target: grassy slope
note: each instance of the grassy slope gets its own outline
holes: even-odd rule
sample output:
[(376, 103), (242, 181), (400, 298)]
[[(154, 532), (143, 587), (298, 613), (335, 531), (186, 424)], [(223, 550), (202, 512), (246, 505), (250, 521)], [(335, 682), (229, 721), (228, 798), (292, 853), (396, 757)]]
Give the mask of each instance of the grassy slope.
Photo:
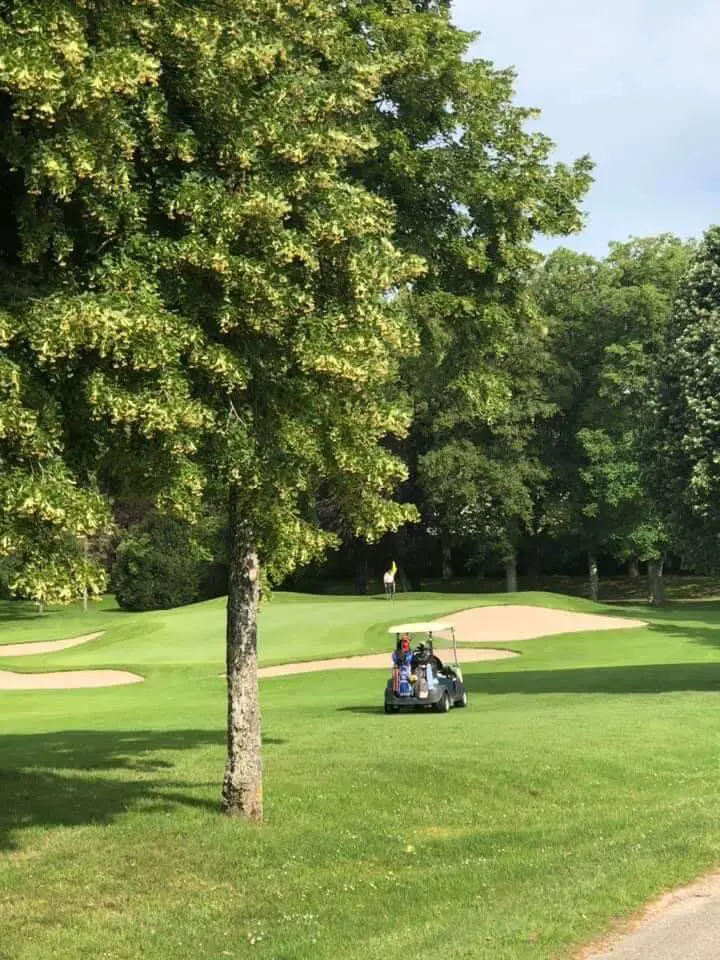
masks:
[[(661, 888), (687, 880), (720, 859), (720, 828), (717, 823), (720, 662), (720, 605), (706, 603), (655, 612), (624, 607), (621, 613), (652, 618), (647, 629), (525, 641), (520, 660), (466, 667), (472, 707), (449, 714), (387, 717), (379, 713), (383, 672), (324, 674), (265, 681), (262, 685), (268, 824), (262, 830), (227, 821), (215, 814), (223, 759), (224, 690), (221, 677), (221, 604), (141, 617), (95, 612), (120, 621), (101, 642), (33, 660), (45, 668), (111, 664), (141, 669), (148, 681), (140, 686), (107, 690), (0, 694), (0, 957), (5, 960), (108, 958), (162, 960), (175, 954), (205, 960), (228, 956), (278, 960), (375, 960), (451, 953), (468, 960), (548, 960), (602, 929), (610, 917), (632, 909)], [(263, 611), (262, 644), (266, 660), (383, 648), (382, 625), (392, 619), (437, 615), (474, 603), (472, 597), (403, 598), (389, 613), (380, 601), (280, 597)], [(583, 601), (568, 601), (570, 609), (590, 609)]]
[[(25, 658), (14, 660), (3, 657), (0, 666), (23, 670), (91, 666), (199, 663), (224, 664), (225, 601), (215, 600), (179, 609), (145, 614), (130, 614), (119, 611), (112, 602), (105, 601), (85, 615), (79, 610), (53, 611), (41, 618), (25, 617), (16, 622), (0, 621), (0, 644), (64, 638), (104, 630), (104, 636), (89, 646), (81, 646), (46, 657), (33, 657), (32, 664)], [(440, 594), (404, 594), (391, 604), (383, 598), (321, 597), (278, 593), (262, 609), (260, 617), (260, 661), (269, 664), (384, 651), (388, 649), (387, 627), (401, 621), (427, 619), (475, 606), (508, 601), (507, 595), (447, 596)], [(522, 603), (564, 606), (576, 610), (598, 609), (585, 600), (524, 593)], [(0, 611), (9, 617), (13, 606), (6, 603)]]

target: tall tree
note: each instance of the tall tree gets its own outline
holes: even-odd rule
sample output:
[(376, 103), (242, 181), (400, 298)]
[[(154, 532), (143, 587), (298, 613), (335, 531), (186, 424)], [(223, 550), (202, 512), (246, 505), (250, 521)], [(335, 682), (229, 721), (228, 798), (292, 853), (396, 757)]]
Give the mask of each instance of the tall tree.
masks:
[(435, 430), (433, 446), (419, 458), (419, 477), (435, 522), (444, 541), (463, 545), (477, 562), (499, 560), (505, 565), (507, 592), (517, 591), (517, 555), (519, 543), (531, 526), (536, 492), (547, 476), (536, 440), (542, 421), (551, 415), (553, 408), (547, 401), (542, 380), (548, 361), (544, 332), (531, 318), (519, 319), (506, 345), (504, 361), (506, 388), (505, 402), (492, 417), (488, 415), (456, 422), (449, 431)]
[(668, 538), (644, 477), (644, 436), (652, 411), (652, 381), (674, 298), (692, 248), (673, 236), (665, 235), (611, 244), (608, 256), (602, 261), (562, 250), (548, 258), (537, 288), (542, 308), (550, 320), (552, 348), (557, 372), (553, 395), (558, 407), (555, 429), (544, 452), (555, 496), (565, 504), (566, 531), (588, 550), (592, 596), (597, 592), (597, 550), (602, 547), (623, 561), (648, 560), (652, 599), (661, 599), (660, 575)]
[(392, 246), (393, 208), (344, 173), (374, 146), (369, 105), (393, 61), (349, 29), (330, 0), (280, 4), (266, 0), (204, 0), (192, 4), (22, 0), (5, 9), (0, 24), (0, 180), (6, 189), (0, 298), (12, 321), (3, 356), (25, 356), (51, 387), (58, 457), (70, 478), (89, 490), (94, 478), (111, 495), (134, 495), (192, 516), (206, 482), (225, 487), (231, 531), (227, 642), (228, 752), (222, 798), (225, 812), (258, 821), (263, 815), (256, 627), (262, 562), (270, 579), (321, 553), (336, 537), (318, 523), (314, 503), (318, 491), (338, 505), (352, 528), (371, 538), (409, 519), (413, 512), (388, 498), (404, 467), (379, 441), (406, 428), (407, 412), (393, 388), (398, 362), (416, 346), (402, 291), (420, 270), (420, 263)]
[[(403, 379), (413, 404), (413, 426), (404, 451), (414, 481), (404, 493), (424, 508), (447, 547), (460, 520), (454, 503), (470, 496), (467, 507), (475, 513), (481, 501), (471, 499), (479, 487), (491, 498), (495, 517), (509, 517), (500, 539), (507, 544), (515, 538), (510, 528), (525, 509), (527, 490), (520, 471), (508, 477), (508, 463), (526, 463), (530, 485), (534, 468), (525, 461), (518, 429), (534, 415), (520, 398), (531, 397), (517, 354), (520, 342), (537, 342), (536, 333), (528, 329), (528, 311), (524, 293), (527, 278), (537, 258), (531, 244), (538, 233), (564, 235), (578, 229), (583, 221), (578, 206), (591, 181), (591, 164), (587, 156), (570, 165), (552, 163), (553, 142), (527, 127), (538, 112), (514, 104), (514, 73), (469, 55), (475, 35), (459, 30), (451, 23), (449, 3), (426, 0), (374, 0), (346, 5), (345, 13), (355, 30), (394, 59), (395, 69), (387, 73), (377, 95), (372, 123), (378, 146), (356, 166), (356, 174), (373, 191), (391, 200), (397, 212), (396, 243), (404, 250), (423, 257), (429, 268), (415, 285), (411, 308), (420, 336), (421, 352), (403, 365)], [(459, 490), (446, 491), (446, 465), (454, 470)], [(461, 482), (458, 469), (471, 485)]]
[(701, 571), (718, 571), (720, 564), (720, 363), (718, 356), (720, 337), (720, 227), (712, 227), (706, 233), (683, 280), (668, 326), (658, 374), (656, 420), (649, 437), (648, 456), (653, 489), (676, 544), (687, 564)]

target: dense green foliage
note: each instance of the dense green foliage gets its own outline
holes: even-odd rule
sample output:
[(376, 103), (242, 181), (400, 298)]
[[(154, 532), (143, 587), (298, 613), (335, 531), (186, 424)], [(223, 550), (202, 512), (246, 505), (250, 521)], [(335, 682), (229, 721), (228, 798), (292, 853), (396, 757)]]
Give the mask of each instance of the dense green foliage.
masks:
[(646, 456), (645, 437), (653, 416), (655, 368), (665, 337), (674, 297), (688, 262), (692, 247), (669, 235), (614, 244), (603, 261), (562, 249), (549, 257), (535, 283), (537, 302), (550, 327), (549, 395), (557, 411), (543, 438), (541, 455), (549, 480), (540, 498), (550, 534), (573, 538), (578, 548), (595, 553), (602, 548), (620, 560), (649, 560), (663, 555), (669, 540), (653, 497), (649, 494), (644, 467)]
[[(338, 20), (330, 3), (280, 8), (268, 3), (218, 3), (143, 5), (57, 3), (19, 3), (1, 26), (4, 135), (0, 148), (7, 209), (0, 292), (8, 317), (1, 335), (10, 358), (23, 355), (51, 388), (51, 398), (36, 398), (29, 383), (18, 381), (18, 391), (51, 414), (55, 457), (82, 491), (97, 479), (105, 492), (148, 497), (191, 516), (205, 481), (234, 483), (251, 539), (279, 574), (334, 540), (313, 522), (312, 497), (321, 481), (342, 506), (349, 522), (371, 535), (410, 516), (386, 498), (403, 467), (376, 440), (404, 428), (407, 415), (388, 388), (395, 364), (415, 343), (399, 301), (382, 295), (416, 276), (420, 264), (393, 249), (391, 207), (342, 175), (374, 142), (363, 113), (389, 65)], [(6, 517), (17, 527), (18, 510), (8, 506)]]
[[(452, 26), (449, 4), (348, 3), (339, 19), (327, 0), (280, 9), (263, 0), (239, 8), (232, 0), (187, 4), (16, 3), (0, 21), (0, 179), (3, 220), (0, 242), (0, 546), (10, 588), (43, 604), (101, 591), (106, 580), (86, 544), (111, 530), (107, 498), (136, 498), (192, 520), (205, 494), (224, 503), (231, 484), (245, 538), (277, 580), (352, 534), (374, 539), (420, 513), (423, 525), (393, 542), (408, 554), (424, 554), (427, 537), (441, 545), (448, 572), (454, 548), (472, 568), (495, 562), (538, 564), (541, 554), (605, 553), (619, 561), (659, 560), (677, 545), (688, 559), (713, 555), (712, 537), (702, 545), (704, 505), (688, 503), (685, 515), (660, 505), (640, 467), (652, 438), (654, 367), (689, 246), (667, 236), (613, 245), (604, 261), (560, 249), (536, 272), (535, 236), (578, 230), (592, 164), (586, 157), (569, 166), (552, 162), (552, 142), (526, 125), (535, 112), (513, 103), (513, 73), (466, 55), (474, 37)], [(676, 471), (707, 503), (712, 467), (684, 463)], [(673, 456), (684, 462), (682, 426), (662, 427)], [(390, 497), (409, 472), (399, 504)]]
[(694, 258), (674, 307), (669, 325), (658, 378), (657, 423), (650, 437), (651, 471), (655, 493), (669, 520), (674, 541), (687, 562), (700, 569), (720, 569), (720, 365), (717, 357), (720, 338), (720, 228), (714, 227), (707, 232)]
[[(373, 537), (414, 515), (387, 498), (405, 469), (378, 440), (406, 431), (411, 403), (415, 413), (406, 457), (413, 475), (443, 505), (436, 464), (461, 455), (499, 421), (495, 454), (464, 464), (474, 486), (507, 474), (503, 440), (513, 433), (515, 476), (536, 474), (524, 461), (524, 387), (513, 382), (532, 333), (523, 282), (536, 257), (530, 246), (536, 233), (568, 233), (581, 224), (577, 204), (589, 185), (589, 160), (570, 166), (551, 163), (552, 142), (525, 127), (533, 112), (513, 105), (513, 74), (465, 56), (473, 37), (452, 26), (448, 4), (378, 3), (346, 6), (343, 21), (321, 0), (303, 9), (218, 2), (191, 5), (57, 4), (18, 3), (2, 23), (0, 86), (7, 131), (0, 148), (6, 207), (0, 296), (7, 308), (6, 352), (43, 381), (58, 470), (83, 498), (96, 493), (141, 497), (191, 518), (204, 485), (233, 484), (245, 537), (277, 578), (337, 542), (338, 524), (318, 522), (317, 497), (341, 517), (341, 528)], [(489, 494), (505, 506), (510, 527), (527, 511), (528, 493), (522, 481), (517, 491), (497, 482)], [(19, 387), (24, 403), (40, 405), (28, 379)], [(8, 505), (5, 523), (18, 531), (18, 509)], [(403, 402), (395, 382), (400, 369), (408, 400)], [(75, 521), (66, 540), (89, 533)], [(420, 341), (418, 359), (399, 367)], [(38, 553), (53, 554), (47, 538)]]
[[(550, 255), (528, 281), (526, 294), (527, 312), (517, 315), (501, 368), (508, 385), (506, 400), (491, 413), (448, 425), (438, 411), (434, 419), (436, 441), (419, 458), (417, 499), (427, 523), (417, 542), (430, 533), (451, 552), (464, 563), (467, 572), (507, 565), (509, 588), (514, 584), (514, 558), (519, 555), (523, 569), (537, 579), (544, 565), (554, 572), (570, 569), (579, 556), (594, 569), (600, 557), (607, 569), (636, 568), (646, 561), (653, 576), (661, 573), (665, 556), (680, 544), (666, 523), (666, 510), (656, 495), (648, 467), (653, 459), (656, 377), (673, 303), (694, 247), (668, 234), (613, 244), (603, 260), (562, 248)], [(441, 568), (437, 554), (433, 566), (423, 568), (424, 576), (437, 576)], [(413, 435), (426, 407), (417, 400)], [(452, 564), (442, 563), (452, 575)]]
[(199, 541), (193, 528), (185, 521), (162, 515), (152, 514), (125, 537), (118, 550), (112, 570), (111, 588), (121, 608), (132, 611), (145, 611), (178, 607), (200, 600), (201, 584), (212, 556), (204, 545)]
[[(402, 449), (412, 478), (404, 492), (445, 545), (467, 542), (474, 553), (513, 553), (518, 535), (530, 512), (530, 490), (540, 474), (535, 456), (527, 451), (528, 438), (545, 407), (537, 387), (538, 358), (542, 356), (542, 327), (526, 297), (527, 278), (538, 258), (531, 245), (538, 233), (568, 235), (583, 222), (578, 206), (590, 183), (591, 162), (586, 157), (569, 166), (552, 162), (553, 143), (527, 126), (536, 113), (513, 102), (514, 73), (467, 55), (473, 36), (451, 28), (449, 4), (418, 5), (375, 1), (350, 7), (348, 15), (360, 19), (377, 46), (399, 58), (398, 68), (385, 77), (372, 124), (378, 146), (356, 170), (366, 184), (392, 202), (396, 211), (395, 242), (400, 248), (423, 257), (428, 269), (415, 283), (409, 307), (420, 337), (420, 352), (402, 365), (402, 380), (412, 401), (413, 417), (409, 438)], [(431, 6), (437, 14), (416, 13)]]

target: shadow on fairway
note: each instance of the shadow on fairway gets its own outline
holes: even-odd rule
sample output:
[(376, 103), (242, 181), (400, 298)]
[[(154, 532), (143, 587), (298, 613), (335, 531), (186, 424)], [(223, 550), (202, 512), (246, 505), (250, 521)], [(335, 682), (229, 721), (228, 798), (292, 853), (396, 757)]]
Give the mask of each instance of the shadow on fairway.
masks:
[[(470, 695), (500, 696), (514, 694), (534, 695), (553, 694), (662, 694), (676, 692), (720, 692), (720, 662), (620, 666), (537, 671), (523, 670), (492, 673), (464, 673), (464, 683)], [(383, 704), (342, 706), (338, 711), (364, 715), (384, 716)], [(393, 716), (415, 716), (419, 714), (436, 715), (430, 710), (404, 710)], [(471, 707), (479, 702), (471, 698)]]
[(384, 715), (384, 708), (381, 702), (380, 706), (374, 705), (366, 705), (348, 706), (337, 708), (337, 712), (347, 712), (357, 714), (372, 715), (376, 714), (380, 715)]
[(720, 692), (720, 663), (680, 663), (676, 664), (638, 665), (539, 671), (522, 671), (488, 674), (466, 673), (464, 679), (468, 692), (489, 695), (524, 694), (534, 695), (554, 693), (657, 694), (688, 691), (703, 692)]
[[(45, 616), (33, 611), (9, 611), (5, 609), (0, 609), (0, 623), (22, 622), (45, 619)], [(11, 642), (3, 640), (2, 642)]]
[[(224, 731), (179, 730), (170, 732), (154, 731), (74, 731), (46, 734), (0, 735), (0, 852), (15, 849), (15, 841), (22, 830), (35, 827), (108, 825), (121, 815), (139, 807), (144, 811), (169, 811), (179, 806), (191, 807), (217, 812), (220, 803), (197, 797), (197, 791), (206, 787), (207, 783), (172, 778), (175, 762), (170, 753), (208, 747), (218, 747), (218, 778), (222, 772), (222, 751), (225, 741)], [(287, 741), (263, 736), (263, 746), (283, 744)]]
[[(717, 623), (717, 627), (707, 626), (703, 632), (720, 632), (720, 600), (704, 600), (700, 601), (684, 601), (669, 603), (662, 607), (651, 607), (646, 605), (632, 604), (615, 604), (618, 614), (623, 617), (632, 616), (645, 621), (653, 627), (664, 628), (675, 626), (678, 630), (682, 630), (684, 624), (697, 622), (707, 624)], [(687, 626), (688, 631), (693, 632), (696, 628)]]
[[(346, 712), (361, 715), (376, 715), (383, 718), (386, 717), (382, 701), (380, 705), (353, 705), (337, 708), (337, 712)], [(439, 716), (438, 713), (430, 708), (404, 708), (393, 714), (387, 716), (387, 722), (391, 722), (393, 718), (408, 717), (414, 716), (433, 717)]]

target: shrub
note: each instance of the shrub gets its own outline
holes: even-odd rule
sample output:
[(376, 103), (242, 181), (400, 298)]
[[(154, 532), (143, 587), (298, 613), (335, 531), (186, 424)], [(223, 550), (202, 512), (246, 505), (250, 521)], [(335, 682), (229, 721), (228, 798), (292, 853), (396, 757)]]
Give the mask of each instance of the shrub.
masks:
[(201, 585), (213, 556), (200, 541), (197, 530), (189, 524), (173, 517), (152, 513), (130, 531), (118, 548), (115, 562), (112, 569), (111, 584), (118, 603), (124, 610), (144, 611), (177, 607), (197, 601), (201, 595)]

